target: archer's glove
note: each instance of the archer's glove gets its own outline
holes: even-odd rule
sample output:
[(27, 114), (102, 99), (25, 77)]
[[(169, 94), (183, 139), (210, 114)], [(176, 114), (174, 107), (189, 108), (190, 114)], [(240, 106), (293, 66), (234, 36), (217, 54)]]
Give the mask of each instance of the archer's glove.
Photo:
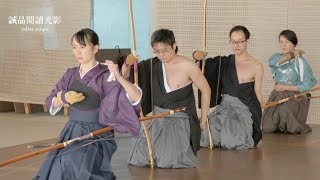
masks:
[(134, 64), (135, 61), (139, 61), (137, 60), (139, 59), (132, 54), (129, 54), (126, 59), (124, 63), (128, 66), (132, 66), (130, 65)]
[(192, 55), (194, 59), (199, 61), (200, 60), (204, 60), (208, 54), (208, 53), (203, 51), (197, 50), (195, 51), (194, 51)]
[(81, 93), (80, 93), (73, 91), (64, 92), (66, 91), (60, 91), (57, 93), (57, 97), (58, 101), (59, 101), (65, 104), (73, 104), (81, 101), (85, 99), (85, 96)]
[(305, 53), (305, 52), (299, 49), (295, 49), (293, 53), (295, 57), (295, 58), (300, 56)]
[(296, 49), (292, 52), (286, 53), (282, 55), (282, 58), (286, 61), (297, 58), (298, 57), (302, 55), (303, 53), (304, 55), (304, 51), (303, 51), (299, 49)]

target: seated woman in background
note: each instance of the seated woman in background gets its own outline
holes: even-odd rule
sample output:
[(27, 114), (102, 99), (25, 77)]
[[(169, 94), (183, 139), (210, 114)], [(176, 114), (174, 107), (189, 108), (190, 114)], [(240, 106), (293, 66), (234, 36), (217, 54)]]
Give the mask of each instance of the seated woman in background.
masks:
[[(270, 57), (269, 64), (275, 83), (274, 89), (269, 97), (268, 102), (275, 101), (291, 96), (295, 95), (301, 92), (310, 90), (317, 82), (317, 81), (313, 75), (312, 70), (310, 66), (302, 55), (303, 51), (295, 48), (298, 42), (296, 34), (290, 30), (284, 30), (279, 35), (279, 42), (282, 53), (276, 53)], [(273, 132), (277, 131), (284, 132), (288, 132), (294, 134), (306, 133), (311, 131), (311, 127), (306, 124), (310, 101), (310, 94), (307, 95), (296, 101), (290, 101), (274, 106), (265, 109), (262, 118), (262, 128), (264, 132)]]

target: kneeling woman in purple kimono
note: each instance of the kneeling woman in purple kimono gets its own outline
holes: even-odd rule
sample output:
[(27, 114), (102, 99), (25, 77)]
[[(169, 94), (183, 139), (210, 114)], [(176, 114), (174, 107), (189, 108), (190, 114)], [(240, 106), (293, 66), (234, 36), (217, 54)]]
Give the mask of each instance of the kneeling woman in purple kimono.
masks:
[[(69, 120), (61, 132), (58, 143), (72, 139), (102, 128), (106, 126), (110, 126), (117, 132), (127, 132), (133, 135), (138, 135), (140, 126), (138, 117), (140, 104), (141, 92), (140, 88), (126, 80), (119, 73), (118, 65), (111, 61), (107, 61), (107, 66), (102, 65), (96, 61), (95, 56), (98, 51), (99, 45), (99, 40), (97, 34), (93, 31), (89, 29), (83, 29), (73, 35), (72, 40), (73, 54), (80, 64), (78, 67), (70, 68), (66, 72), (56, 85), (54, 89), (46, 99), (46, 103), (52, 115), (56, 114), (60, 110), (64, 104), (70, 104)], [(73, 180), (77, 179), (86, 180), (111, 180), (116, 178), (112, 171), (110, 163), (113, 154), (116, 150), (117, 146), (115, 140), (103, 140), (87, 145), (87, 141), (77, 141), (62, 149), (50, 152), (34, 179), (49, 180)], [(107, 132), (91, 139), (107, 138), (113, 136), (113, 132)]]

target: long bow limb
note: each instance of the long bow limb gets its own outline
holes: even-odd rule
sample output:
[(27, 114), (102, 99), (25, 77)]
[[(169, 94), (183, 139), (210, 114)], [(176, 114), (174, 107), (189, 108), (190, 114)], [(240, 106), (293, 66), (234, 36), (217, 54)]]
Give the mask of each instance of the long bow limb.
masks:
[(163, 117), (173, 114), (177, 112), (185, 112), (186, 110), (186, 109), (184, 106), (183, 108), (179, 108), (165, 112), (149, 116), (140, 117), (140, 119), (139, 117), (140, 121), (145, 121), (149, 120)]
[[(206, 14), (207, 8), (207, 0), (204, 0), (204, 6), (203, 13), (204, 11), (203, 18), (203, 52), (206, 52), (206, 16), (207, 12)], [(210, 129), (210, 126), (208, 118), (206, 118), (207, 124), (208, 133), (209, 139), (209, 148), (212, 149), (213, 149), (213, 145), (212, 136)], [(205, 68), (205, 60), (203, 60), (202, 63), (202, 74), (204, 74)]]
[[(112, 130), (112, 128), (110, 127), (106, 127), (96, 131), (88, 133), (88, 134), (60, 143), (57, 144), (52, 146), (41, 149), (40, 150), (29, 153), (4, 161), (0, 163), (0, 167), (2, 167), (15, 162), (39, 155), (44, 153), (62, 148), (63, 148), (76, 141), (79, 141), (88, 139), (95, 136)], [(154, 118), (159, 118), (173, 114), (177, 112), (184, 112), (185, 110), (185, 108), (180, 108), (176, 109), (165, 112), (150, 116), (145, 116), (138, 119), (142, 122), (149, 120), (156, 119)]]
[[(132, 46), (132, 54), (136, 57), (137, 57), (136, 50), (136, 46), (135, 33), (133, 15), (132, 4), (132, 0), (128, 0), (129, 6), (130, 21), (131, 27)], [(148, 148), (150, 163), (151, 168), (155, 167), (154, 166), (153, 152), (150, 139), (149, 132), (146, 126), (145, 122), (141, 122), (146, 136), (146, 139)], [(138, 58), (136, 58), (136, 60), (134, 62), (134, 81), (137, 85), (138, 83)], [(140, 115), (142, 118), (144, 117), (143, 112), (141, 107), (140, 109)]]
[(261, 108), (264, 109), (280, 104), (287, 102), (287, 101), (297, 99), (297, 98), (305, 95), (312, 92), (320, 90), (320, 87), (316, 87), (318, 88), (314, 88), (308, 91), (303, 92), (289, 97), (285, 98), (282, 99), (277, 101), (268, 102)]
[[(203, 11), (203, 52), (206, 52), (206, 16), (207, 12), (206, 14), (207, 8), (207, 0), (204, 0)], [(202, 73), (204, 73), (204, 70), (205, 64), (203, 61), (202, 66)]]
[(300, 98), (295, 99), (293, 99), (297, 102), (307, 99), (308, 100), (309, 99), (313, 99), (320, 98), (320, 96), (313, 96), (305, 98), (302, 98), (298, 99)]
[(32, 157), (47, 152), (65, 147), (75, 141), (87, 139), (92, 137), (109, 131), (113, 129), (110, 127), (106, 127), (96, 131), (88, 133), (88, 134), (75, 138), (72, 139), (55, 145), (53, 146), (41, 149), (40, 150), (25, 154), (17, 157), (0, 163), (0, 167), (2, 167), (15, 162)]

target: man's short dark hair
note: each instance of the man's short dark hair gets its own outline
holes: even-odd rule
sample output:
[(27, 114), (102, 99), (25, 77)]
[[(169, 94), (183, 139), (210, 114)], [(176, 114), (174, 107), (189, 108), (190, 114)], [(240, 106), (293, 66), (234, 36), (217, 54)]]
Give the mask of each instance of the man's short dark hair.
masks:
[(244, 33), (245, 37), (246, 40), (250, 39), (250, 34), (249, 30), (245, 27), (240, 25), (236, 25), (238, 26), (234, 26), (230, 31), (229, 34), (229, 38), (231, 38), (231, 34), (236, 31), (242, 31)]
[[(168, 29), (161, 29), (154, 31), (151, 37), (151, 41), (150, 43), (152, 47), (156, 44), (158, 43), (162, 43), (170, 45), (172, 47), (176, 42), (175, 37), (173, 31), (172, 31)], [(178, 46), (175, 51), (177, 54), (178, 48)]]

